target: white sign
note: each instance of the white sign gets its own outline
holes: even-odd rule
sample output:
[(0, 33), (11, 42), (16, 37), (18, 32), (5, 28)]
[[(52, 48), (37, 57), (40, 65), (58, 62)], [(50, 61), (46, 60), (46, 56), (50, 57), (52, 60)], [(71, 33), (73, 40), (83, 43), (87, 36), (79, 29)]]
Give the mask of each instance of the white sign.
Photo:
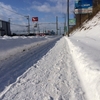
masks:
[(93, 8), (92, 10), (92, 8), (87, 8), (89, 9), (75, 9), (75, 14), (79, 14), (84, 13), (82, 14), (88, 13), (92, 13)]

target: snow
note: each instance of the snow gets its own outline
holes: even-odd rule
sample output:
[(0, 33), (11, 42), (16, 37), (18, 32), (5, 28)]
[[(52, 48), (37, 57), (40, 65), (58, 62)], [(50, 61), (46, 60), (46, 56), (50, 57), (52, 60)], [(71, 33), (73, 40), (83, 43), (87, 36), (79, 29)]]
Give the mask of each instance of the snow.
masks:
[(84, 93), (81, 88), (81, 85), (77, 76), (77, 72), (76, 72), (72, 61), (71, 60), (71, 56), (68, 52), (67, 44), (66, 40), (62, 38), (61, 40), (57, 42), (55, 46), (44, 56), (35, 64), (27, 70), (24, 74), (19, 77), (18, 77), (16, 82), (10, 85), (2, 92), (0, 96), (3, 97), (0, 99), (4, 100), (8, 99), (9, 100), (19, 100), (17, 99), (26, 100), (58, 100), (70, 98), (72, 100), (84, 100)]
[(81, 80), (83, 89), (86, 93), (85, 92), (87, 99), (88, 100), (100, 100), (100, 20), (99, 22), (100, 17), (99, 17), (100, 15), (100, 11), (94, 18), (86, 23), (84, 23), (83, 28), (79, 29), (78, 29), (72, 33), (75, 34), (68, 39), (67, 37), (68, 45), (69, 43), (70, 53), (71, 53), (76, 66), (76, 69), (78, 73), (79, 79)]
[[(16, 67), (21, 66), (21, 68), (19, 72), (17, 72), (18, 75), (14, 78), (17, 79), (8, 85), (4, 84), (4, 85), (0, 84), (0, 88), (5, 86), (5, 88), (1, 91), (0, 96), (0, 100), (100, 100), (100, 47), (100, 16), (100, 11), (94, 18), (89, 21), (86, 21), (81, 28), (76, 29), (69, 38), (67, 36), (58, 38), (58, 36), (50, 37), (45, 36), (43, 37), (9, 37), (5, 36), (0, 38), (0, 57), (1, 63), (0, 67), (1, 69), (0, 73), (3, 73), (3, 70), (7, 71), (5, 66), (11, 66), (11, 64), (13, 64), (13, 70), (17, 71)], [(35, 57), (31, 54), (36, 50), (39, 55), (35, 55), (37, 60), (34, 63)], [(14, 59), (10, 61), (14, 61), (14, 65), (13, 63), (9, 64), (9, 60), (5, 58), (10, 58), (11, 55)], [(20, 74), (18, 74), (21, 71), (24, 66), (29, 66)], [(22, 60), (17, 63), (16, 61), (20, 58), (21, 58), (22, 55), (24, 60)], [(0, 74), (0, 83), (2, 78), (3, 81), (3, 75), (5, 74)], [(39, 57), (40, 53), (44, 53), (42, 54), (40, 59), (37, 59)], [(8, 76), (4, 75), (9, 79), (10, 74), (8, 74)], [(2, 62), (3, 61), (6, 63), (2, 64)], [(19, 55), (15, 54), (19, 52)], [(21, 63), (25, 63), (26, 64), (21, 64)], [(23, 55), (23, 51), (25, 51), (24, 53)], [(27, 57), (28, 55), (28, 59), (26, 59)]]
[[(29, 44), (28, 48), (25, 49), (24, 47), (24, 50), (22, 45), (21, 47), (20, 47), (21, 43), (19, 46), (20, 48), (23, 48), (21, 50), (19, 49), (16, 54), (12, 53), (15, 55), (8, 54), (10, 56), (7, 56), (8, 57), (2, 59), (1, 61), (0, 59), (0, 92), (6, 88), (4, 87), (6, 87), (12, 83), (16, 81), (17, 77), (19, 77), (21, 75), (29, 68), (40, 59), (42, 58), (42, 56), (46, 54), (50, 49), (51, 48), (52, 48), (57, 40), (59, 40), (60, 37), (41, 37), (42, 38), (46, 40), (44, 42), (39, 39), (40, 37), (39, 37), (37, 38), (38, 42), (39, 43), (35, 42), (33, 44), (33, 46)], [(6, 55), (7, 52), (4, 52), (5, 54)], [(11, 42), (12, 45), (14, 42), (13, 40), (13, 43)], [(12, 50), (13, 53), (14, 51)], [(34, 40), (34, 38), (32, 39)], [(19, 40), (18, 38), (17, 40)], [(35, 44), (37, 45), (34, 45)], [(20, 51), (22, 52), (19, 52)]]
[(54, 37), (48, 37), (50, 38), (46, 37), (36, 37), (38, 36), (34, 37), (35, 36), (31, 37), (30, 36), (28, 37), (23, 36), (21, 37), (17, 37), (19, 36), (11, 37), (5, 36), (1, 38), (0, 39), (0, 53), (1, 57), (0, 55), (0, 60), (7, 58), (12, 55), (16, 55), (14, 54), (21, 52), (26, 49), (28, 48), (28, 49), (32, 47), (40, 44), (46, 42), (44, 41), (48, 41), (52, 39)]

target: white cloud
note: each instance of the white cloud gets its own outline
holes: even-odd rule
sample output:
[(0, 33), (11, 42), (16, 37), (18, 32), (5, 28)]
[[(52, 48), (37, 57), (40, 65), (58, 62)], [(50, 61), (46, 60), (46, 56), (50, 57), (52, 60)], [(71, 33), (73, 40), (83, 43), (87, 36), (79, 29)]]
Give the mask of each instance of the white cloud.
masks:
[[(10, 11), (14, 11), (11, 7), (10, 5), (4, 5), (1, 1), (0, 3), (0, 7), (1, 11), (0, 9), (0, 15), (1, 15), (0, 19), (5, 19), (9, 18), (12, 13), (13, 12), (11, 12), (6, 9), (12, 10)], [(4, 8), (5, 8), (5, 9), (4, 10)]]
[(22, 20), (27, 18), (23, 17), (25, 16), (20, 14), (9, 5), (5, 5), (4, 3), (0, 2), (0, 16), (1, 14), (0, 19), (8, 21), (9, 17), (12, 21), (18, 21), (16, 22), (20, 21), (24, 21)]
[[(17, 13), (16, 10), (15, 10), (9, 5), (5, 5), (4, 3), (0, 2), (0, 20), (8, 21), (10, 17), (11, 23), (11, 29), (16, 30), (20, 29), (18, 30), (26, 29), (26, 27), (22, 27), (15, 24), (26, 25), (27, 24), (27, 20), (28, 19), (24, 18), (25, 17), (17, 14), (15, 14)], [(14, 12), (15, 12), (15, 13), (14, 13)]]
[(50, 5), (47, 3), (45, 3), (41, 5), (34, 5), (33, 8), (34, 8), (41, 12), (51, 12)]
[[(38, 10), (40, 12), (45, 12), (49, 13), (47, 12), (54, 13), (66, 13), (67, 11), (67, 0), (48, 0), (48, 2), (46, 2), (43, 4), (36, 1), (32, 3), (32, 8)], [(70, 7), (70, 11), (71, 13), (74, 9), (74, 1), (72, 0), (70, 0), (69, 7)], [(50, 4), (53, 3), (55, 5)], [(50, 3), (50, 2), (51, 2), (52, 3)]]

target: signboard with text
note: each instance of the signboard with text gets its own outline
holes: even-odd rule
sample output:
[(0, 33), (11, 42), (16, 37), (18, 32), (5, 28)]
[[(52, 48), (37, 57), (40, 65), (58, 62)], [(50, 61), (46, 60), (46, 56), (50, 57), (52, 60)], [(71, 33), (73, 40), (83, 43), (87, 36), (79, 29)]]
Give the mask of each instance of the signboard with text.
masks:
[(92, 13), (93, 5), (93, 1), (91, 0), (75, 0), (75, 14), (81, 14)]
[(69, 25), (76, 25), (76, 19), (74, 17), (73, 19), (69, 19)]
[(38, 17), (32, 17), (32, 20), (33, 22), (38, 21)]
[(64, 32), (67, 32), (67, 26), (64, 26)]

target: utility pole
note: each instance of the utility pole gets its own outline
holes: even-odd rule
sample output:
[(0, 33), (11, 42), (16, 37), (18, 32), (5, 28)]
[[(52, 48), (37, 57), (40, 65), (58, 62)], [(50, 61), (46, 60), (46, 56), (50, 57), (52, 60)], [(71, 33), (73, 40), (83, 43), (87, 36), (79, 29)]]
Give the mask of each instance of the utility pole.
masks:
[(10, 35), (11, 33), (11, 24), (10, 26), (11, 20), (10, 21), (11, 18), (8, 19), (10, 30)]
[(28, 29), (28, 34), (30, 34), (30, 25), (29, 16), (24, 16), (27, 18), (28, 22), (28, 27), (27, 25)]
[(64, 24), (64, 33), (66, 36), (66, 30), (67, 32), (66, 25), (66, 14), (64, 14), (64, 21), (65, 19)]
[(56, 16), (56, 32), (58, 36), (58, 16)]
[(40, 33), (39, 23), (37, 23), (38, 32)]
[(67, 34), (69, 38), (69, 0), (67, 0), (67, 23), (68, 31)]
[(60, 36), (61, 34), (61, 26), (59, 29), (60, 31)]
[(45, 34), (46, 32), (46, 26), (45, 28)]

